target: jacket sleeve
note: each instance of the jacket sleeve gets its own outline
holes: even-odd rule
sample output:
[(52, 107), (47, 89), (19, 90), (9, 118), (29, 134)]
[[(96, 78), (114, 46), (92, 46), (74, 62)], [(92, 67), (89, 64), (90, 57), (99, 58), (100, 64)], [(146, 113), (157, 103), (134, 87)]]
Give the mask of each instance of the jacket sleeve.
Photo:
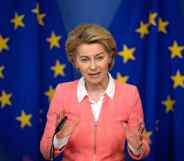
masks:
[[(136, 87), (135, 87), (132, 93), (132, 107), (129, 118), (128, 123), (128, 127), (131, 128), (138, 128), (139, 124), (142, 122), (144, 125), (144, 116), (142, 106), (141, 99), (139, 95), (139, 93)], [(147, 137), (144, 137), (143, 140), (143, 150), (140, 155), (134, 155), (132, 151), (128, 148), (128, 152), (131, 157), (136, 160), (139, 160), (144, 158), (148, 155), (150, 150), (149, 141)]]
[[(57, 124), (57, 116), (58, 116), (60, 112), (64, 112), (64, 106), (62, 97), (63, 91), (62, 85), (60, 83), (56, 88), (54, 94), (54, 95), (51, 101), (47, 115), (47, 120), (46, 125), (44, 129), (44, 132), (41, 139), (40, 144), (40, 150), (44, 158), (48, 160), (50, 159), (50, 151), (51, 145)], [(59, 155), (63, 149), (62, 150), (56, 149), (54, 151), (55, 156)]]

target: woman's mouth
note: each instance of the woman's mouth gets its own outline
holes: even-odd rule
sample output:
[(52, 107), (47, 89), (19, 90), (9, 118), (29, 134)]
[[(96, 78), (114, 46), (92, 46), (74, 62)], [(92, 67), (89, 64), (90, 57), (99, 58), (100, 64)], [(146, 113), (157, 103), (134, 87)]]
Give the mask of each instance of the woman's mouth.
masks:
[(98, 78), (100, 74), (100, 72), (96, 72), (98, 73), (89, 73), (88, 75), (93, 78)]

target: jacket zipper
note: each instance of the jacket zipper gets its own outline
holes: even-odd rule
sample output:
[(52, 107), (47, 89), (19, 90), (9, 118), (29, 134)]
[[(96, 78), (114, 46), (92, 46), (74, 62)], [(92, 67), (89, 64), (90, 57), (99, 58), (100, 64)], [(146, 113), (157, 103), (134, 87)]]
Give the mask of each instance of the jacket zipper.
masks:
[(93, 161), (96, 161), (96, 131), (97, 125), (97, 121), (94, 120), (94, 144), (93, 151), (94, 149)]

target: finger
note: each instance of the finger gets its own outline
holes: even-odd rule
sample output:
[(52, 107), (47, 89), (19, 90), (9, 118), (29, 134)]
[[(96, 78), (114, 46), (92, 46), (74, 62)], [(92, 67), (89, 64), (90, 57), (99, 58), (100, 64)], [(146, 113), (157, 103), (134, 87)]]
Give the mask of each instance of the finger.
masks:
[(79, 124), (80, 120), (79, 119), (75, 119), (72, 124), (71, 126), (73, 131), (74, 128), (75, 130), (75, 127)]
[(138, 133), (142, 135), (144, 131), (144, 123), (141, 123), (139, 124)]
[(76, 122), (71, 123), (73, 124), (67, 124), (64, 129), (64, 135), (71, 135), (71, 134), (74, 130), (78, 124), (79, 122), (80, 121), (76, 121)]
[(61, 112), (57, 115), (57, 122), (56, 120), (57, 124), (58, 125), (64, 117), (64, 113), (62, 112)]
[(131, 137), (130, 139), (129, 137), (129, 142), (133, 145), (135, 145), (133, 146), (137, 148), (141, 146), (143, 142), (141, 142), (143, 141), (139, 139), (141, 138), (135, 137)]
[(139, 130), (144, 129), (144, 124), (145, 123), (141, 122), (139, 124)]
[(128, 144), (129, 144), (133, 147), (135, 148), (139, 148), (142, 144), (142, 142), (141, 142), (136, 139), (132, 137), (130, 139), (129, 137)]
[(142, 140), (143, 136), (139, 133), (137, 132), (135, 133), (130, 133), (127, 135), (127, 139), (129, 143), (130, 141), (130, 144), (134, 145), (134, 147), (138, 147), (141, 143), (142, 145)]
[(143, 133), (138, 133), (137, 136), (137, 141), (138, 139), (141, 143), (143, 139)]
[(80, 119), (79, 121), (79, 118), (76, 118), (72, 120), (67, 120), (65, 124), (64, 125), (64, 126), (60, 131), (58, 134), (58, 135), (60, 138), (71, 135), (74, 130), (79, 123)]
[(60, 112), (59, 115), (61, 121), (64, 117), (64, 112)]
[(142, 147), (143, 143), (142, 141), (138, 141), (137, 144), (137, 148), (138, 148)]
[(122, 122), (122, 124), (126, 134), (128, 133), (128, 126), (126, 122)]
[(74, 124), (77, 124), (81, 121), (79, 120), (81, 119), (77, 118), (74, 120)]
[(57, 120), (60, 121), (63, 116), (64, 118), (64, 116), (63, 112), (61, 112), (57, 114)]
[(77, 118), (72, 121), (68, 121), (66, 126), (68, 127), (66, 128), (73, 129), (79, 124), (80, 120), (81, 119)]
[(60, 124), (59, 123), (59, 118), (60, 120), (59, 113), (56, 118), (56, 125)]

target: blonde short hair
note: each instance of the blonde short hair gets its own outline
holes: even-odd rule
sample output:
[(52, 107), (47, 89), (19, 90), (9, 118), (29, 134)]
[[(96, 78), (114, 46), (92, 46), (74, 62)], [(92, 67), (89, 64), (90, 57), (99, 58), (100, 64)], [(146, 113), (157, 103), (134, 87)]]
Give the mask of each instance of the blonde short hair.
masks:
[(77, 48), (82, 44), (87, 44), (98, 43), (102, 45), (106, 51), (106, 52), (112, 56), (112, 61), (109, 67), (110, 68), (111, 68), (114, 60), (114, 57), (116, 53), (116, 43), (111, 33), (104, 28), (95, 24), (82, 24), (74, 28), (70, 33), (69, 31), (68, 37), (65, 44), (65, 48), (67, 55), (69, 61), (74, 65), (75, 65), (74, 62)]

